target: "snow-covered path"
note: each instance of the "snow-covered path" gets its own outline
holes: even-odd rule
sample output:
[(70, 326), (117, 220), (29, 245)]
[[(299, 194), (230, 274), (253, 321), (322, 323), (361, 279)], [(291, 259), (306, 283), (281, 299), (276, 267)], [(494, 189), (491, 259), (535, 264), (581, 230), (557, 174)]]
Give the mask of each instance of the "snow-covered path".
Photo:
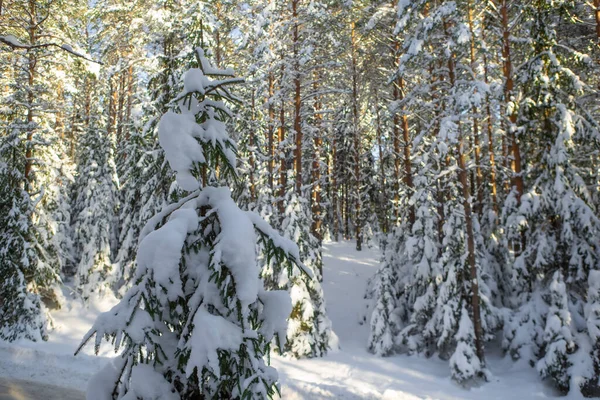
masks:
[(282, 399), (372, 399), (395, 400), (437, 399), (442, 400), (503, 400), (510, 398), (522, 400), (556, 397), (552, 390), (541, 383), (535, 371), (528, 366), (518, 366), (498, 355), (491, 354), (488, 358), (490, 369), (494, 375), (491, 381), (478, 388), (464, 389), (451, 381), (447, 361), (404, 356), (380, 358), (369, 353), (366, 348), (369, 331), (368, 323), (358, 324), (365, 305), (364, 295), (368, 278), (372, 276), (378, 266), (380, 254), (377, 249), (366, 249), (357, 253), (354, 242), (340, 242), (324, 244), (324, 280), (323, 284), (329, 317), (332, 321), (334, 330), (339, 337), (341, 350), (321, 359), (303, 360), (290, 360), (275, 356), (273, 363), (281, 375), (283, 384)]
[[(319, 359), (295, 360), (273, 356), (273, 365), (278, 369), (282, 383), (282, 399), (289, 400), (347, 399), (404, 400), (428, 399), (451, 400), (503, 400), (509, 398), (522, 400), (552, 398), (556, 395), (546, 386), (541, 383), (535, 371), (527, 366), (521, 366), (494, 354), (488, 355), (488, 363), (493, 376), (491, 381), (477, 388), (463, 389), (450, 380), (447, 361), (401, 356), (379, 358), (365, 350), (369, 332), (367, 324), (359, 325), (359, 317), (365, 306), (364, 293), (367, 281), (378, 266), (379, 251), (371, 248), (357, 253), (352, 242), (324, 244), (324, 288), (328, 312), (342, 349)], [(74, 358), (73, 353), (81, 338), (89, 328), (98, 313), (110, 309), (116, 299), (105, 299), (94, 303), (87, 308), (72, 300), (68, 307), (53, 314), (57, 328), (46, 343), (19, 342), (10, 344), (0, 341), (0, 377), (9, 382), (19, 379), (83, 391), (90, 376), (101, 368), (108, 358), (115, 355), (110, 346), (103, 345), (99, 357), (92, 356), (90, 346), (80, 355)], [(27, 399), (50, 400), (42, 392), (39, 397), (21, 397)], [(67, 390), (64, 398), (75, 393)]]
[(45, 384), (31, 381), (27, 381), (15, 379), (0, 378), (0, 400), (35, 400), (39, 399), (50, 400), (79, 400), (83, 399), (84, 394), (79, 391)]

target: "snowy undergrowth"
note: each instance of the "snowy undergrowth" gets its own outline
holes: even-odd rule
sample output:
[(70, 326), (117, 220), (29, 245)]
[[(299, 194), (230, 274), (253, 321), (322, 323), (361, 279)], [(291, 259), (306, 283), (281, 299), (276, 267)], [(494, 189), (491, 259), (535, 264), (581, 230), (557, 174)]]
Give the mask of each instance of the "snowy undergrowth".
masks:
[[(378, 266), (379, 252), (373, 248), (357, 253), (353, 242), (324, 244), (324, 278), (323, 285), (329, 315), (340, 342), (341, 350), (321, 358), (297, 360), (278, 356), (272, 356), (272, 365), (278, 370), (282, 384), (282, 398), (288, 400), (339, 399), (415, 400), (420, 399), (458, 400), (493, 399), (546, 399), (558, 396), (550, 387), (540, 382), (536, 371), (527, 365), (515, 363), (502, 357), (500, 351), (488, 350), (488, 364), (493, 375), (491, 381), (479, 387), (466, 390), (451, 381), (446, 361), (399, 355), (385, 358), (374, 356), (366, 350), (369, 329), (367, 324), (359, 324), (364, 303), (363, 294), (367, 280)], [(12, 343), (0, 342), (0, 377), (24, 379), (76, 389), (83, 390), (89, 377), (101, 369), (113, 354), (111, 346), (104, 344), (100, 351), (101, 358), (91, 356), (93, 349), (88, 347), (85, 354), (76, 357), (72, 355), (82, 336), (90, 327), (99, 313), (108, 310), (116, 303), (116, 299), (91, 300), (87, 309), (79, 301), (69, 298), (64, 309), (52, 313), (57, 329), (50, 333), (50, 341), (37, 343), (24, 341)]]

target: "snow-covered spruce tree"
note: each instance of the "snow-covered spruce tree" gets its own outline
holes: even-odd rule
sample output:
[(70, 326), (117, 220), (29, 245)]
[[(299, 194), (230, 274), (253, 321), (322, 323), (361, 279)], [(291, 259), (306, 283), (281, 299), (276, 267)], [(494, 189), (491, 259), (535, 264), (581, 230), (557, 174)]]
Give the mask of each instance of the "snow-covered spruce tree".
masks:
[[(303, 275), (300, 270), (286, 271), (287, 276), (282, 276), (281, 272), (278, 273), (279, 277), (278, 287), (285, 287), (292, 297), (292, 310), (289, 319), (285, 351), (295, 357), (320, 357), (324, 355), (330, 350), (336, 350), (338, 346), (338, 341), (326, 312), (324, 294), (320, 282), (320, 276), (322, 269), (322, 255), (318, 239), (314, 237), (310, 231), (310, 218), (307, 212), (308, 208), (307, 200), (300, 197), (293, 191), (286, 196), (285, 217), (281, 224), (281, 229), (283, 236), (298, 244), (301, 259), (312, 272), (312, 276)], [(271, 268), (274, 272), (278, 269)]]
[(167, 21), (180, 19), (179, 12), (173, 9), (173, 5), (153, 4), (153, 7), (161, 8), (164, 16), (159, 12), (150, 13), (148, 25), (152, 33), (152, 49), (158, 52), (148, 68), (149, 72), (148, 95), (139, 95), (142, 104), (136, 112), (138, 118), (129, 126), (128, 139), (118, 143), (118, 163), (117, 167), (121, 189), (120, 195), (118, 248), (115, 260), (117, 271), (117, 286), (120, 291), (126, 290), (130, 284), (134, 273), (139, 233), (144, 224), (163, 207), (167, 200), (174, 177), (166, 162), (163, 151), (158, 142), (158, 120), (169, 110), (169, 104), (180, 89), (179, 78), (183, 62), (182, 57), (177, 50), (178, 43), (177, 34), (180, 25), (170, 26)]
[(569, 356), (575, 349), (575, 344), (571, 328), (571, 314), (569, 310), (569, 304), (566, 286), (560, 271), (556, 271), (553, 276), (549, 286), (549, 290), (544, 294), (543, 298), (548, 306), (546, 317), (546, 322), (542, 338), (544, 349), (543, 357), (539, 360), (536, 366), (539, 372), (543, 378), (549, 378), (553, 379), (558, 388), (564, 391), (568, 391), (570, 380), (569, 368), (573, 365), (569, 360)]
[(141, 227), (146, 221), (140, 221), (140, 211), (144, 201), (143, 197), (146, 192), (142, 192), (143, 172), (149, 168), (148, 161), (149, 156), (146, 149), (147, 142), (139, 129), (134, 129), (130, 134), (127, 144), (120, 149), (119, 154), (123, 158), (119, 165), (118, 171), (119, 175), (120, 191), (118, 250), (115, 258), (116, 278), (116, 287), (119, 288), (129, 282), (135, 270), (135, 261), (137, 250), (137, 241)]
[(8, 3), (3, 10), (3, 39), (0, 57), (2, 94), (0, 103), (0, 202), (0, 337), (9, 340), (24, 338), (35, 340), (46, 339), (51, 322), (45, 306), (60, 307), (61, 297), (58, 285), (63, 264), (63, 240), (57, 233), (63, 233), (68, 217), (65, 207), (66, 196), (62, 171), (61, 148), (55, 106), (53, 101), (55, 76), (49, 72), (49, 65), (57, 66), (63, 60), (56, 54), (61, 51), (44, 45), (48, 37), (58, 39), (62, 37), (56, 18), (58, 9), (57, 3), (50, 1), (15, 2)]
[(74, 244), (76, 261), (75, 287), (85, 301), (94, 295), (101, 295), (110, 290), (114, 284), (115, 276), (112, 260), (111, 240), (114, 233), (113, 219), (118, 202), (116, 174), (113, 156), (113, 144), (103, 128), (106, 124), (95, 115), (91, 115), (86, 132), (80, 140), (78, 147), (78, 164), (74, 187), (73, 218)]
[[(40, 295), (35, 289), (57, 280), (56, 271), (44, 263), (38, 263), (38, 257), (32, 245), (35, 241), (35, 228), (31, 222), (36, 198), (32, 199), (23, 186), (23, 174), (24, 158), (23, 141), (17, 129), (2, 138), (0, 145), (0, 191), (2, 198), (0, 206), (0, 338), (7, 340), (22, 338), (37, 340), (47, 339), (48, 319)], [(26, 279), (32, 275), (34, 279)]]
[(256, 256), (257, 239), (281, 264), (292, 260), (309, 275), (309, 270), (301, 264), (297, 245), (279, 235), (254, 213), (243, 211), (233, 201), (228, 187), (205, 186), (200, 183), (201, 167), (224, 178), (235, 174), (235, 147), (226, 130), (224, 120), (230, 113), (224, 102), (235, 100), (227, 87), (242, 80), (232, 77), (231, 71), (212, 68), (200, 47), (197, 51), (199, 68), (192, 68), (184, 75), (184, 89), (174, 103), (174, 110), (163, 115), (159, 124), (159, 139), (170, 165), (176, 173), (178, 184), (187, 195), (177, 202), (170, 204), (150, 220), (140, 234), (134, 285), (128, 290), (121, 302), (108, 312), (101, 314), (83, 341), (82, 347), (95, 335), (97, 348), (104, 337), (111, 337), (120, 356), (91, 381), (87, 398), (185, 399), (212, 398), (258, 399), (271, 398), (278, 392), (276, 371), (265, 363), (264, 357), (268, 355), (271, 340), (275, 334), (285, 341), (286, 319), (291, 311), (289, 296), (283, 291), (264, 291)]
[(370, 314), (369, 318), (370, 330), (370, 334), (368, 340), (368, 349), (375, 354), (381, 356), (386, 356), (392, 354), (397, 350), (396, 341), (397, 336), (402, 327), (402, 322), (397, 310), (398, 295), (396, 289), (398, 279), (397, 274), (397, 270), (393, 267), (397, 264), (396, 260), (400, 254), (395, 251), (399, 249), (398, 237), (393, 233), (397, 230), (396, 226), (388, 236), (390, 240), (387, 244), (381, 266), (374, 276), (370, 279), (368, 292), (366, 297), (373, 300), (372, 310), (367, 310)]
[(589, 285), (587, 303), (585, 309), (585, 313), (588, 333), (591, 340), (590, 357), (592, 373), (582, 386), (582, 393), (587, 394), (594, 390), (598, 391), (598, 384), (600, 377), (600, 270), (591, 270), (589, 273), (588, 284)]
[(399, 304), (404, 310), (401, 314), (406, 320), (398, 341), (405, 345), (410, 353), (423, 353), (430, 356), (435, 350), (435, 323), (432, 319), (439, 293), (439, 285), (442, 274), (439, 258), (440, 246), (437, 228), (438, 222), (434, 187), (432, 175), (436, 168), (426, 152), (416, 160), (415, 166), (414, 185), (415, 191), (411, 200), (415, 205), (415, 222), (412, 227), (412, 232), (404, 239), (402, 252), (405, 256), (400, 265), (401, 287), (401, 294)]
[(517, 119), (519, 140), (529, 162), (523, 166), (525, 189), (520, 199), (515, 189), (509, 196), (503, 211), (509, 245), (517, 243), (519, 251), (513, 256), (514, 272), (511, 281), (514, 292), (520, 294), (516, 312), (505, 327), (504, 347), (516, 358), (521, 358), (536, 366), (542, 377), (550, 379), (561, 391), (580, 391), (595, 375), (590, 347), (588, 327), (585, 322), (584, 307), (590, 271), (599, 269), (600, 259), (597, 244), (600, 237), (600, 221), (588, 185), (593, 172), (588, 168), (591, 152), (598, 150), (599, 136), (595, 124), (582, 104), (576, 99), (588, 90), (581, 77), (574, 72), (580, 58), (561, 45), (556, 30), (557, 17), (566, 16), (571, 3), (537, 0), (524, 9), (532, 42), (526, 61), (522, 66), (519, 79), (523, 84)]

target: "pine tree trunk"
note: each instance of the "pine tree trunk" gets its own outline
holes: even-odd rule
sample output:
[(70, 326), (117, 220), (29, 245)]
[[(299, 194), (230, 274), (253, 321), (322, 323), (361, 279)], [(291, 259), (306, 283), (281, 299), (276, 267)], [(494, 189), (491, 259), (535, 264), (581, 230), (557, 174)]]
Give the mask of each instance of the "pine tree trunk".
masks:
[(114, 75), (108, 78), (109, 82), (109, 99), (108, 110), (107, 129), (107, 133), (109, 137), (112, 133), (113, 135), (113, 130), (116, 118), (116, 113), (117, 91), (114, 85)]
[(315, 95), (314, 107), (316, 131), (313, 138), (314, 148), (312, 171), (311, 201), (312, 205), (312, 233), (320, 242), (322, 239), (322, 229), (321, 192), (322, 190), (320, 180), (321, 182), (321, 152), (322, 140), (321, 133), (322, 125), (321, 104), (318, 95), (320, 76), (315, 70), (313, 88)]
[[(220, 29), (217, 28), (214, 35), (215, 39), (215, 46), (214, 44), (215, 52), (215, 65), (217, 68), (221, 68), (222, 57), (221, 53), (221, 40)], [(222, 6), (220, 1), (216, 1), (215, 8), (216, 10), (215, 15), (217, 21), (222, 21), (221, 12), (221, 8)]]
[(250, 199), (252, 203), (256, 203), (255, 173), (255, 161), (254, 157), (255, 147), (255, 132), (254, 130), (256, 117), (255, 114), (255, 91), (256, 90), (252, 89), (251, 100), (251, 127), (249, 137), (249, 163), (250, 169), (249, 173), (250, 187)]
[(473, 227), (472, 212), (471, 208), (468, 178), (464, 154), (464, 141), (459, 124), (458, 151), (457, 155), (458, 161), (459, 177), (463, 191), (463, 206), (465, 214), (465, 221), (467, 233), (467, 242), (468, 260), (470, 279), (471, 297), (474, 329), (475, 333), (475, 342), (477, 355), (483, 365), (484, 361), (483, 338), (480, 308), (480, 303), (477, 270), (475, 256), (475, 248)]
[(267, 166), (268, 172), (268, 183), (271, 193), (273, 193), (273, 187), (274, 181), (273, 177), (274, 167), (274, 131), (275, 111), (273, 103), (274, 89), (274, 78), (272, 73), (269, 73), (268, 78), (268, 126), (267, 130), (268, 150), (268, 162)]
[(56, 97), (57, 99), (56, 113), (56, 117), (54, 129), (57, 134), (62, 141), (65, 136), (64, 112), (65, 106), (64, 86), (62, 81), (58, 81)]
[[(483, 366), (485, 362), (483, 347), (483, 334), (481, 318), (480, 305), (477, 270), (475, 255), (475, 243), (473, 227), (473, 220), (471, 204), (471, 197), (464, 152), (465, 145), (460, 122), (458, 124), (458, 131), (457, 158), (459, 179), (461, 183), (463, 194), (463, 204), (465, 219), (467, 242), (467, 260), (469, 268), (469, 280), (471, 292), (472, 318), (474, 329), (476, 353)], [(453, 54), (451, 54), (447, 63), (449, 80), (452, 88), (456, 86), (455, 63)], [(449, 36), (448, 31), (448, 23), (444, 21), (444, 29), (446, 36)]]
[(332, 153), (331, 158), (332, 162), (331, 173), (331, 192), (332, 206), (333, 232), (333, 240), (337, 242), (339, 241), (339, 202), (338, 195), (339, 193), (337, 181), (338, 162), (337, 155), (337, 144), (335, 135), (332, 140)]
[(117, 111), (117, 139), (122, 141), (123, 135), (124, 116), (125, 100), (126, 74), (121, 71), (118, 88), (117, 94), (118, 92)]
[(349, 186), (348, 182), (344, 182), (344, 191), (343, 195), (344, 205), (344, 236), (345, 240), (350, 240), (351, 235), (350, 234), (350, 206), (349, 195), (348, 190), (349, 192)]
[[(515, 108), (513, 106), (509, 116), (509, 124), (507, 131), (508, 143), (507, 154), (510, 155), (510, 167), (512, 172), (511, 183), (512, 187), (516, 190), (516, 195), (517, 205), (520, 205), (520, 201), (524, 191), (524, 185), (522, 173), (522, 163), (520, 150), (516, 135), (516, 128), (517, 116)], [(512, 101), (514, 85), (513, 71), (511, 55), (510, 37), (511, 35), (509, 23), (507, 0), (502, 0), (500, 11), (503, 35), (503, 46), (502, 53), (504, 61), (503, 70), (505, 81), (505, 106), (508, 107), (508, 103)], [(519, 256), (525, 247), (526, 243), (526, 237), (523, 231), (519, 242), (512, 245), (515, 256)]]
[[(502, 0), (500, 7), (502, 30), (502, 39), (503, 47), (502, 51), (503, 61), (503, 72), (505, 80), (505, 107), (511, 101), (513, 95), (514, 83), (510, 39), (511, 33), (509, 23), (507, 0)], [(519, 145), (517, 141), (515, 132), (516, 128), (517, 116), (513, 106), (513, 110), (509, 116), (510, 126), (507, 127), (508, 144), (507, 153), (511, 155), (510, 163), (512, 174), (512, 186), (516, 189), (517, 195), (517, 200), (519, 203), (524, 190), (523, 178), (521, 169), (522, 165), (521, 155)]]
[(301, 196), (302, 178), (302, 144), (303, 142), (301, 122), (301, 84), (300, 75), (299, 52), (298, 12), (297, 7), (300, 0), (292, 0), (292, 10), (294, 22), (293, 29), (293, 43), (294, 65), (294, 86), (295, 90), (294, 95), (294, 121), (295, 143), (295, 151), (294, 155), (295, 159), (295, 170), (296, 192)]
[(354, 189), (355, 203), (355, 226), (356, 250), (361, 252), (363, 239), (362, 225), (363, 223), (361, 213), (361, 190), (360, 185), (361, 181), (360, 170), (361, 142), (359, 125), (360, 121), (358, 103), (358, 74), (357, 67), (356, 44), (356, 34), (355, 23), (351, 22), (351, 45), (352, 79), (352, 109), (354, 140), (354, 165), (355, 185)]
[[(491, 109), (491, 102), (489, 93), (486, 93), (486, 128), (488, 139), (488, 153), (490, 168), (490, 183), (492, 203), (492, 208), (495, 214), (498, 215), (497, 184), (496, 179), (496, 168), (495, 155), (493, 131), (493, 119)], [(484, 80), (486, 84), (489, 84), (489, 66), (486, 53), (483, 54), (484, 70)], [(485, 27), (482, 27), (482, 37), (485, 42)]]
[[(27, 115), (27, 130), (24, 174), (25, 184), (25, 190), (30, 192), (32, 188), (30, 187), (31, 178), (31, 174), (33, 163), (33, 151), (34, 113), (33, 106), (35, 98), (34, 92), (34, 88), (36, 73), (37, 58), (32, 49), (27, 49), (28, 65), (27, 69), (28, 75), (28, 85), (27, 100), (28, 104)], [(37, 41), (36, 29), (37, 25), (37, 9), (35, 0), (29, 0), (28, 4), (29, 8), (29, 17), (30, 19), (28, 28), (29, 42), (31, 45), (35, 45)]]
[[(402, 140), (404, 143), (403, 160), (404, 166), (404, 182), (408, 192), (407, 196), (411, 196), (414, 188), (413, 183), (411, 159), (410, 136), (408, 118), (404, 111), (405, 110), (394, 110), (393, 138), (394, 156), (394, 217), (396, 225), (399, 220), (400, 158), (400, 124), (402, 128)], [(393, 99), (396, 105), (404, 98), (404, 79), (399, 76), (395, 81), (393, 85)], [(401, 43), (395, 36), (392, 37), (393, 43), (392, 48), (393, 52), (394, 70), (397, 71), (400, 64)], [(415, 220), (415, 212), (413, 204), (409, 204), (408, 216), (409, 228), (411, 230)], [(397, 6), (397, 2), (392, 4), (394, 10)], [(402, 111), (402, 116), (398, 115)]]
[(383, 135), (380, 117), (379, 100), (377, 89), (375, 89), (375, 98), (376, 130), (379, 160), (379, 168), (381, 192), (381, 197), (380, 202), (378, 202), (379, 213), (381, 222), (381, 229), (384, 234), (388, 233), (388, 223), (387, 212), (384, 205), (387, 205), (386, 185), (385, 172), (383, 148), (382, 137)]
[[(394, 182), (393, 186), (394, 196), (394, 210), (393, 212), (394, 224), (397, 225), (399, 221), (399, 204), (400, 174), (400, 119), (397, 108), (395, 111), (394, 109), (393, 126), (393, 148), (394, 170)], [(397, 70), (399, 61), (400, 42), (395, 39), (392, 47), (394, 60), (394, 69)], [(392, 92), (394, 104), (398, 104), (400, 97), (398, 82), (394, 81), (393, 84), (393, 88)]]
[[(596, 36), (598, 49), (599, 55), (600, 53), (600, 0), (594, 0), (594, 13), (596, 25)], [(600, 55), (597, 61), (600, 66)], [(600, 81), (598, 84), (598, 88), (600, 91)]]
[[(278, 156), (280, 160), (279, 200), (279, 208), (280, 218), (283, 218), (285, 210), (285, 197), (287, 182), (287, 171), (286, 166), (285, 145), (285, 105), (283, 96), (282, 95), (280, 107), (280, 115), (278, 133), (279, 144), (278, 149)], [(282, 65), (282, 81), (283, 83), (284, 68)]]
[[(411, 159), (411, 151), (408, 118), (404, 111), (401, 118), (402, 122), (404, 154), (404, 178), (406, 187), (408, 192), (407, 195), (412, 196), (414, 190), (412, 170)], [(409, 204), (409, 213), (408, 217), (409, 225), (408, 229), (412, 231), (412, 227), (415, 221), (415, 210), (413, 204)], [(400, 99), (403, 100), (404, 96), (404, 79), (398, 78), (399, 91), (401, 95)]]
[(596, 32), (598, 44), (600, 47), (600, 0), (594, 0), (594, 8), (595, 8), (594, 12), (596, 24)]
[[(473, 193), (476, 193), (477, 201), (474, 211), (479, 215), (481, 215), (483, 207), (483, 176), (481, 166), (481, 155), (479, 133), (479, 121), (477, 117), (478, 113), (477, 106), (472, 106), (473, 120), (473, 138), (475, 161), (476, 166), (475, 171), (474, 189)], [(477, 68), (475, 49), (475, 34), (473, 20), (473, 6), (470, 0), (467, 2), (468, 12), (468, 21), (471, 38), (470, 43), (470, 63), (471, 69), (474, 74)]]
[[(125, 119), (125, 123), (129, 124), (131, 121), (131, 114), (133, 102), (134, 92), (134, 82), (133, 65), (130, 65), (128, 69), (128, 82), (126, 95), (127, 97), (127, 101)], [(125, 139), (129, 141), (130, 135), (130, 129), (126, 129), (125, 135)]]

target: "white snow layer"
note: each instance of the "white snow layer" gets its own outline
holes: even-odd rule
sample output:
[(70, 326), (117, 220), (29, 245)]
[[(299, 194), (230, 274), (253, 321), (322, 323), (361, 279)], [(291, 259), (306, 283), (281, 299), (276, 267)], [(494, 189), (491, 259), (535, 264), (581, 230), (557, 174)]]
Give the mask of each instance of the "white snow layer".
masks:
[(199, 184), (196, 178), (192, 175), (190, 171), (195, 163), (204, 163), (205, 159), (202, 147), (196, 139), (201, 136), (201, 129), (196, 122), (193, 114), (178, 114), (170, 111), (161, 117), (159, 124), (159, 133), (158, 131), (160, 145), (164, 150), (165, 154), (170, 166), (176, 173), (177, 182), (183, 190), (192, 191), (199, 188)]
[[(367, 323), (359, 324), (359, 319), (365, 304), (363, 296), (367, 280), (379, 265), (379, 252), (373, 249), (357, 252), (353, 242), (324, 244), (324, 276), (323, 287), (327, 301), (328, 313), (340, 341), (341, 351), (328, 354), (325, 358), (297, 360), (272, 355), (272, 365), (278, 370), (282, 386), (282, 400), (349, 399), (402, 400), (429, 399), (460, 400), (546, 399), (550, 398), (569, 399), (572, 397), (560, 397), (547, 385), (541, 383), (536, 370), (523, 363), (515, 363), (511, 360), (503, 358), (498, 350), (488, 349), (487, 366), (492, 374), (490, 382), (466, 390), (451, 380), (447, 361), (400, 355), (382, 358), (369, 353), (366, 349), (369, 327)], [(0, 342), (0, 377), (29, 380), (81, 390), (86, 387), (91, 376), (114, 359), (115, 365), (109, 365), (104, 372), (107, 380), (119, 362), (110, 343), (102, 343), (98, 357), (93, 356), (93, 346), (86, 346), (76, 358), (72, 355), (80, 340), (89, 329), (99, 313), (109, 310), (116, 303), (116, 299), (105, 298), (101, 300), (90, 300), (89, 309), (74, 299), (67, 300), (67, 307), (53, 313), (56, 326), (48, 342)], [(230, 330), (227, 337), (211, 339), (227, 347), (239, 338)], [(265, 304), (278, 302), (276, 292), (269, 292), (270, 299), (266, 299), (263, 292), (258, 295)], [(171, 400), (167, 391), (161, 399)], [(165, 380), (156, 379), (157, 386)], [(89, 399), (105, 400), (100, 396)], [(215, 335), (215, 331), (206, 334)]]

